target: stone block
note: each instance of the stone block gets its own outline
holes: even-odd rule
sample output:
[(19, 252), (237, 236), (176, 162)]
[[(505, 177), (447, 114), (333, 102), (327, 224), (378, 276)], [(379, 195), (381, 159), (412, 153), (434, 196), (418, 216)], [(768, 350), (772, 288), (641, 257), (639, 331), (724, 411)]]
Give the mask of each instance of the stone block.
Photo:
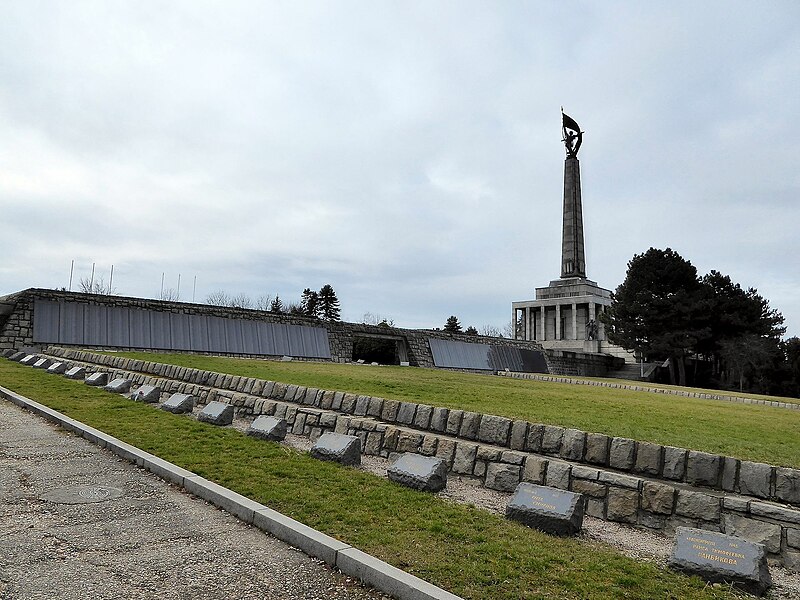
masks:
[(662, 474), (663, 478), (679, 481), (684, 478), (686, 466), (686, 462), (688, 451), (682, 448), (666, 446), (664, 449), (664, 462)]
[(198, 421), (220, 426), (231, 425), (234, 415), (234, 406), (223, 402), (213, 401), (206, 405), (197, 416)]
[(417, 406), (415, 403), (407, 402), (400, 402), (396, 420), (399, 423), (406, 425), (412, 425)]
[(593, 464), (604, 465), (608, 464), (610, 437), (606, 435), (597, 433), (587, 433), (586, 442), (585, 460)]
[(369, 405), (369, 396), (359, 395), (357, 398), (354, 410), (354, 415), (359, 416), (366, 416)]
[(750, 501), (745, 498), (734, 496), (725, 496), (723, 499), (723, 508), (727, 510), (731, 510), (748, 513)]
[(675, 509), (675, 513), (679, 515), (702, 520), (715, 522), (719, 522), (720, 516), (720, 498), (700, 492), (696, 492), (685, 490), (679, 490)]
[(544, 425), (541, 446), (541, 452), (551, 454), (559, 454), (561, 449), (561, 444), (564, 434), (565, 429), (563, 427), (548, 425)]
[(457, 442), (453, 462), (452, 471), (456, 473), (469, 475), (473, 473), (477, 450), (477, 445), (463, 442)]
[(537, 453), (541, 451), (543, 435), (544, 433), (544, 425), (538, 424), (529, 424), (528, 431), (526, 438), (525, 449), (528, 452), (532, 452)]
[(491, 415), (482, 415), (478, 431), (478, 440), (487, 443), (502, 446), (507, 446), (512, 422), (511, 419), (503, 417)]
[(356, 394), (345, 393), (343, 397), (341, 407), (341, 411), (348, 414), (352, 414), (354, 413), (358, 397)]
[(652, 513), (642, 510), (640, 510), (638, 514), (638, 524), (645, 527), (658, 530), (663, 530), (666, 524), (666, 516)]
[(766, 548), (767, 552), (774, 553), (779, 553), (781, 545), (781, 526), (763, 521), (753, 519), (740, 515), (727, 513), (722, 516), (724, 527), (724, 533), (743, 538), (749, 541), (761, 544)]
[(726, 491), (735, 491), (738, 474), (740, 461), (731, 457), (724, 457), (723, 460), (721, 482), (721, 488)]
[(460, 430), (461, 423), (463, 416), (464, 411), (460, 410), (450, 410), (447, 418), (446, 433), (450, 435), (457, 435)]
[(631, 439), (615, 437), (611, 440), (609, 455), (609, 466), (616, 469), (625, 470), (629, 470), (633, 467), (635, 451), (635, 441)]
[(438, 492), (445, 488), (447, 480), (447, 466), (444, 460), (438, 458), (409, 453), (404, 453), (387, 469), (387, 475), (389, 479), (402, 485), (423, 491)]
[(442, 438), (437, 445), (436, 452), (436, 456), (447, 462), (448, 468), (452, 467), (456, 443), (452, 440)]
[(770, 496), (773, 467), (767, 464), (747, 461), (741, 461), (739, 469), (739, 479), (738, 492), (742, 494), (764, 498), (769, 498)]
[(421, 446), (423, 441), (423, 434), (406, 431), (400, 431), (399, 434), (396, 448), (397, 452), (413, 453), (417, 453), (421, 450)]
[(546, 486), (567, 490), (570, 488), (570, 478), (572, 466), (568, 463), (556, 460), (550, 460), (548, 464), (546, 476)]
[(788, 468), (782, 468), (780, 467), (776, 469), (775, 489), (775, 496), (780, 500), (784, 502), (796, 505), (800, 505), (800, 470)]
[(787, 546), (792, 547), (790, 548), (800, 549), (800, 529), (792, 528), (787, 528), (786, 531)]
[(516, 489), (506, 508), (506, 517), (550, 534), (564, 536), (577, 534), (582, 526), (584, 511), (584, 502), (580, 494), (527, 483), (520, 483)]
[(522, 465), (527, 455), (523, 453), (512, 451), (502, 451), (500, 457), (500, 462), (508, 464), (518, 465)]
[(418, 429), (427, 430), (430, 424), (433, 410), (433, 407), (429, 405), (419, 404), (417, 407), (413, 422), (413, 426)]
[(148, 403), (154, 403), (159, 402), (162, 391), (160, 387), (149, 385), (143, 385), (129, 395), (130, 400)]
[(543, 484), (544, 483), (547, 466), (549, 461), (544, 458), (532, 455), (528, 455), (526, 458), (522, 475), (523, 481), (539, 484)]
[(335, 433), (324, 433), (315, 443), (312, 447), (310, 453), (315, 459), (337, 462), (341, 464), (351, 466), (361, 464), (361, 443), (359, 438), (355, 436), (346, 435)]
[(676, 540), (668, 562), (671, 568), (689, 574), (696, 575), (710, 583), (735, 584), (752, 594), (760, 596), (770, 587), (771, 583), (765, 548), (761, 545), (750, 542), (738, 537), (692, 528), (679, 527), (676, 532)]
[(615, 486), (638, 490), (640, 484), (642, 480), (640, 478), (606, 471), (601, 471), (599, 474), (599, 481), (610, 484)]
[(121, 378), (116, 378), (103, 387), (104, 390), (112, 393), (116, 393), (123, 394), (129, 392), (131, 386), (131, 382), (129, 379)]
[(41, 358), (36, 361), (32, 365), (34, 368), (45, 369), (49, 368), (53, 361), (48, 358)]
[(604, 500), (588, 497), (584, 500), (586, 504), (585, 509), (585, 514), (592, 517), (604, 520), (606, 520), (605, 509), (605, 504)]
[(464, 412), (461, 423), (458, 436), (463, 438), (473, 440), (477, 438), (481, 415), (474, 412)]
[(638, 491), (613, 487), (609, 487), (607, 493), (606, 511), (607, 519), (611, 521), (630, 523), (636, 523), (637, 519), (638, 501)]
[(641, 497), (641, 509), (654, 513), (668, 515), (672, 513), (674, 505), (675, 495), (675, 489), (671, 486), (648, 481), (643, 482)]
[(427, 456), (431, 456), (435, 455), (438, 441), (437, 437), (433, 435), (424, 435), (420, 450), (421, 454)]
[(716, 487), (719, 482), (722, 460), (720, 456), (703, 452), (693, 451), (689, 451), (686, 470), (686, 482), (692, 485), (702, 485), (712, 487)]
[(280, 419), (270, 416), (263, 415), (256, 418), (247, 429), (247, 435), (261, 439), (279, 442), (285, 438), (287, 431), (287, 424), (284, 419)]
[(774, 504), (756, 501), (750, 501), (750, 513), (755, 516), (760, 516), (769, 518), (788, 523), (796, 524), (800, 524), (800, 511), (780, 506)]
[(392, 423), (397, 421), (398, 413), (400, 405), (400, 402), (395, 400), (385, 400), (382, 407), (381, 412), (381, 419), (388, 422)]
[(447, 421), (449, 414), (449, 409), (439, 407), (435, 407), (432, 412), (430, 425), (430, 429), (435, 432), (445, 432), (447, 425)]
[(35, 362), (39, 360), (39, 359), (38, 355), (34, 354), (28, 354), (19, 361), (20, 363), (28, 366), (32, 366)]
[(166, 411), (177, 414), (189, 413), (192, 412), (194, 406), (195, 400), (193, 396), (189, 394), (173, 393), (168, 400), (161, 404), (160, 408)]
[(573, 478), (571, 484), (571, 490), (577, 493), (587, 496), (600, 498), (605, 496), (607, 492), (607, 487), (600, 483), (594, 481), (578, 479)]
[(496, 490), (506, 492), (510, 492), (515, 490), (520, 481), (521, 473), (521, 467), (502, 463), (490, 462), (487, 467), (486, 472), (485, 487)]
[(501, 449), (490, 446), (480, 445), (477, 451), (476, 457), (478, 460), (493, 461), (499, 461), (502, 453)]
[(525, 446), (528, 429), (528, 421), (516, 420), (512, 424), (509, 445), (512, 450), (522, 451), (525, 450)]
[(638, 473), (653, 476), (658, 476), (661, 470), (661, 466), (663, 451), (663, 446), (657, 444), (646, 442), (637, 442), (637, 446), (636, 457), (633, 470)]
[(9, 356), (9, 360), (17, 362), (19, 362), (27, 356), (27, 354), (23, 352), (15, 352)]
[(95, 372), (90, 375), (85, 379), (84, 384), (91, 386), (99, 386), (97, 387), (105, 386), (108, 382), (108, 374), (103, 372)]
[(53, 374), (63, 374), (67, 371), (68, 367), (66, 363), (62, 362), (56, 362), (49, 366), (46, 372)]
[(563, 434), (561, 446), (560, 456), (566, 460), (581, 461), (584, 454), (586, 437), (586, 433), (580, 430), (574, 429), (566, 429)]

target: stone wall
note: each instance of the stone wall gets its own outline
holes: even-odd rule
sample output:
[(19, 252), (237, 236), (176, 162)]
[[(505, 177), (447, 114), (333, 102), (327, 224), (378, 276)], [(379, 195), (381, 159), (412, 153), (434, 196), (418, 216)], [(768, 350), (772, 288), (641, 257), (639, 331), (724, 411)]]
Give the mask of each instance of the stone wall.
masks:
[(269, 381), (53, 347), (48, 354), (88, 364), (91, 369), (131, 378), (137, 384), (160, 385), (165, 391), (195, 394), (201, 404), (214, 400), (229, 402), (245, 415), (269, 414), (285, 418), (294, 433), (316, 437), (329, 430), (360, 436), (365, 453), (388, 457), (400, 452), (414, 452), (443, 458), (452, 473), (479, 479), (487, 488), (509, 492), (522, 480), (582, 493), (586, 499), (588, 514), (603, 519), (671, 533), (677, 526), (689, 526), (736, 535), (764, 544), (770, 554), (790, 568), (800, 571), (800, 470), (747, 461), (709, 453), (491, 415)]
[(604, 377), (611, 371), (621, 368), (625, 364), (623, 359), (603, 354), (593, 354), (547, 349), (546, 354), (550, 374), (589, 377)]

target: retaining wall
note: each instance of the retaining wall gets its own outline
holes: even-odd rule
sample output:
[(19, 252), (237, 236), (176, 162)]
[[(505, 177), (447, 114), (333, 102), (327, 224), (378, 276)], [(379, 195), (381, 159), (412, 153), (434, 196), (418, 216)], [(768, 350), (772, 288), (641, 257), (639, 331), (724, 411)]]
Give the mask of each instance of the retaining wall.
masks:
[(588, 515), (670, 533), (678, 526), (689, 526), (736, 535), (764, 544), (770, 554), (790, 568), (800, 571), (800, 470), (685, 449), (479, 413), (326, 390), (60, 348), (50, 348), (49, 355), (87, 363), (95, 370), (111, 371), (112, 375), (131, 377), (136, 384), (160, 385), (165, 391), (195, 394), (201, 404), (218, 399), (236, 406), (241, 414), (272, 414), (286, 419), (293, 433), (315, 438), (328, 430), (360, 436), (364, 453), (387, 457), (398, 452), (415, 452), (444, 459), (452, 473), (479, 479), (487, 488), (510, 492), (523, 480), (582, 493), (586, 498)]

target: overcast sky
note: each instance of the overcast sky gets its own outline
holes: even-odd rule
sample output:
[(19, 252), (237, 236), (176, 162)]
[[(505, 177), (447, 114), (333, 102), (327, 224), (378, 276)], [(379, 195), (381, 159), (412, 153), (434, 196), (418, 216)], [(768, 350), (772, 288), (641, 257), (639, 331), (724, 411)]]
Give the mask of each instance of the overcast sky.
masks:
[(674, 248), (703, 274), (715, 268), (745, 287), (754, 287), (787, 317), (788, 335), (800, 335), (800, 8), (797, 0), (762, 2), (295, 2), (44, 2), (0, 1), (0, 295), (31, 287), (67, 287), (72, 259), (76, 262), (73, 287), (95, 267), (123, 295), (159, 297), (163, 272), (169, 289), (181, 275), (181, 298), (200, 301), (216, 290), (297, 301), (303, 288), (333, 284), (346, 320), (360, 321), (365, 312), (387, 316), (403, 327), (441, 327), (452, 313), (466, 326), (503, 325), (510, 320), (512, 301), (533, 299), (535, 290), (559, 276), (564, 149), (561, 140), (560, 106), (585, 129), (581, 156), (588, 277), (613, 291), (624, 279), (628, 260), (651, 247)]

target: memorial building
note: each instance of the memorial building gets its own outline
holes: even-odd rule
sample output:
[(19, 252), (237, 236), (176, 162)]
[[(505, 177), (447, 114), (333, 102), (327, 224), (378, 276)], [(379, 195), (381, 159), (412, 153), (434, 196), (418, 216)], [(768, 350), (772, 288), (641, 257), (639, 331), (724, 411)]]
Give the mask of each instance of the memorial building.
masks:
[(599, 316), (611, 303), (611, 291), (603, 288), (587, 278), (586, 269), (579, 159), (577, 154), (582, 142), (582, 134), (577, 122), (562, 112), (562, 132), (567, 154), (564, 170), (564, 183), (561, 266), (559, 279), (551, 281), (548, 286), (535, 288), (535, 300), (512, 302), (512, 321), (515, 325), (515, 338), (539, 342), (546, 349), (588, 353), (598, 353), (609, 354), (623, 358), (628, 362), (635, 362), (633, 355), (625, 350), (608, 342)]

